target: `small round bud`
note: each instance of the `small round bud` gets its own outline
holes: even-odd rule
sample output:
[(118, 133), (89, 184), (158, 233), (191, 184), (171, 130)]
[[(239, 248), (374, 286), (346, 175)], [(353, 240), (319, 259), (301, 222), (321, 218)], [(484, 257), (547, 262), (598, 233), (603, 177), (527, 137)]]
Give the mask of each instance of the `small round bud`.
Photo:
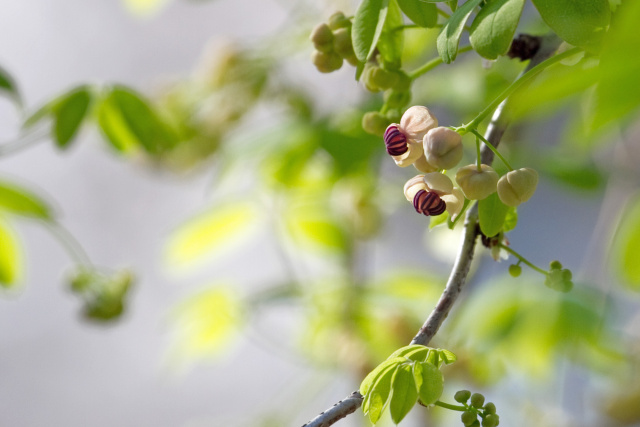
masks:
[(378, 112), (372, 111), (364, 114), (362, 120), (362, 126), (365, 131), (370, 134), (378, 136), (383, 136), (387, 127), (389, 120), (385, 116)]
[(439, 169), (448, 169), (452, 168), (458, 164), (462, 158), (463, 154), (462, 139), (459, 133), (451, 129), (444, 127), (436, 127), (427, 132), (423, 139), (423, 143), (426, 157), (428, 162)]
[(481, 427), (481, 425), (479, 421), (477, 420), (473, 422), (469, 427)]
[(477, 415), (475, 411), (464, 411), (461, 415), (461, 419), (462, 423), (466, 426), (470, 426), (475, 422), (477, 421)]
[(411, 98), (411, 91), (398, 91), (391, 89), (384, 92), (384, 101), (387, 106), (391, 108), (404, 108), (410, 102)]
[(345, 16), (343, 12), (339, 11), (333, 14), (329, 17), (328, 24), (329, 28), (335, 31), (342, 28), (347, 28), (352, 25), (350, 20)]
[(413, 201), (413, 205), (416, 212), (423, 214), (426, 216), (436, 216), (445, 212), (446, 208), (446, 203), (434, 192), (428, 192), (424, 190), (419, 190), (415, 195)]
[(513, 264), (511, 265), (510, 265), (508, 270), (510, 275), (515, 278), (520, 276), (522, 271), (522, 267), (519, 265)]
[(317, 50), (327, 53), (333, 51), (334, 36), (331, 30), (327, 24), (321, 23), (316, 26), (311, 32), (310, 39), (314, 45)]
[(395, 124), (391, 124), (386, 128), (384, 135), (384, 140), (386, 148), (388, 154), (392, 156), (398, 156), (403, 154), (408, 151), (408, 145), (406, 136), (399, 130), (399, 125)]
[(392, 87), (398, 78), (396, 74), (375, 65), (371, 65), (365, 69), (362, 78), (363, 83), (367, 89), (372, 92), (376, 92), (388, 89)]
[(400, 121), (400, 126), (408, 139), (418, 142), (421, 142), (428, 131), (438, 126), (438, 122), (434, 115), (425, 106), (413, 106), (405, 111)]
[(349, 28), (340, 28), (335, 31), (333, 35), (334, 36), (333, 47), (338, 54), (345, 59), (355, 57), (351, 36), (351, 32)]
[(499, 178), (497, 173), (489, 166), (485, 164), (481, 164), (481, 170), (478, 172), (477, 165), (472, 164), (458, 169), (455, 179), (467, 198), (471, 200), (481, 200), (487, 197), (496, 191), (496, 186)]
[(485, 417), (482, 423), (482, 427), (496, 427), (498, 424), (498, 419), (496, 415), (494, 414), (490, 414)]
[(470, 397), (472, 393), (468, 390), (460, 390), (455, 393), (454, 398), (457, 402), (462, 403), (466, 403)]
[(482, 408), (483, 404), (484, 404), (485, 398), (482, 394), (478, 393), (473, 393), (470, 398), (470, 405), (476, 408)]
[(329, 73), (337, 70), (341, 68), (343, 60), (337, 53), (333, 52), (328, 53), (315, 50), (312, 55), (312, 62), (320, 72), (325, 73)]
[(554, 260), (549, 263), (550, 270), (556, 270), (562, 269), (562, 264), (557, 260)]
[(397, 79), (395, 83), (392, 88), (397, 91), (403, 92), (410, 91), (411, 85), (413, 81), (405, 72), (399, 70), (394, 72), (397, 76)]
[(498, 195), (503, 203), (509, 206), (515, 207), (528, 200), (532, 197), (536, 189), (538, 181), (538, 175), (536, 171), (530, 168), (521, 168), (521, 169), (510, 171), (498, 180), (497, 187)]
[(484, 407), (485, 414), (495, 414), (496, 412), (496, 407), (494, 403), (493, 402), (489, 402), (485, 404)]

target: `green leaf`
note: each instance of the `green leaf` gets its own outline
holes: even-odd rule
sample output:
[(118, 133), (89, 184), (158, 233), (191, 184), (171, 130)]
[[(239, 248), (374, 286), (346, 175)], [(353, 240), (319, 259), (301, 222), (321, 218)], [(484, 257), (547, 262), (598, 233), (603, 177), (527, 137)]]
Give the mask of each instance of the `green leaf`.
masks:
[(435, 350), (440, 354), (440, 359), (447, 365), (451, 364), (457, 361), (457, 356), (452, 352), (448, 350), (444, 349), (439, 349)]
[(398, 3), (402, 11), (409, 19), (417, 25), (427, 28), (431, 28), (436, 26), (438, 17), (437, 10), (437, 6), (431, 2), (419, 0), (398, 0)]
[(367, 415), (373, 424), (377, 423), (380, 417), (391, 392), (391, 383), (396, 370), (403, 361), (388, 365), (375, 379), (363, 402), (363, 412)]
[(389, 0), (363, 0), (360, 4), (355, 14), (352, 29), (352, 38), (355, 54), (359, 61), (366, 62), (373, 53), (383, 28), (387, 13)]
[(247, 202), (239, 201), (217, 205), (213, 208), (189, 220), (179, 228), (170, 236), (167, 246), (167, 258), (170, 264), (180, 267), (190, 265), (195, 262), (208, 260), (212, 255), (227, 254), (249, 236), (255, 227), (259, 216), (255, 206)]
[(405, 362), (407, 358), (392, 355), (389, 358), (379, 365), (365, 377), (360, 386), (359, 390), (361, 394), (366, 396), (369, 392), (382, 373), (390, 367), (393, 367)]
[(417, 361), (424, 361), (427, 355), (432, 348), (417, 344), (406, 346), (395, 351), (389, 358), (393, 358), (402, 357), (412, 360)]
[(6, 95), (14, 101), (17, 105), (22, 106), (22, 101), (19, 92), (13, 78), (7, 71), (0, 67), (0, 92)]
[(0, 287), (9, 288), (13, 287), (20, 278), (22, 269), (22, 254), (19, 242), (10, 228), (8, 224), (0, 219)]
[(511, 45), (514, 34), (519, 22), (525, 2), (525, 0), (490, 0), (486, 4), (480, 11), (474, 20), (471, 28), (469, 37), (472, 47), (478, 54), (487, 59), (495, 60), (499, 56), (507, 53)]
[(517, 226), (518, 218), (517, 208), (515, 207), (510, 207), (507, 212), (504, 223), (503, 228), (503, 232), (507, 232), (513, 230)]
[(384, 63), (392, 68), (397, 69), (401, 68), (401, 59), (403, 50), (404, 36), (404, 31), (397, 29), (404, 24), (402, 13), (397, 0), (389, 0), (387, 16), (384, 23), (383, 30), (378, 41), (377, 46)]
[(502, 231), (508, 209), (508, 208), (499, 198), (496, 191), (492, 194), (483, 200), (478, 201), (479, 222), (481, 231), (488, 237), (492, 237)]
[(288, 230), (298, 243), (322, 250), (339, 251), (343, 250), (348, 247), (349, 242), (344, 229), (332, 218), (320, 208), (320, 204), (315, 203), (301, 204), (290, 208), (286, 216), (286, 222)]
[(640, 86), (637, 81), (640, 74), (640, 55), (629, 53), (640, 51), (640, 39), (638, 35), (638, 22), (640, 22), (640, 1), (626, 1), (621, 4), (609, 31), (605, 38), (600, 61), (600, 82), (597, 87), (594, 105), (593, 118), (590, 131), (597, 131), (605, 126), (624, 119), (631, 123), (640, 109)]
[(50, 206), (33, 193), (12, 183), (0, 182), (0, 211), (4, 210), (17, 215), (43, 219), (51, 219), (52, 215)]
[(443, 214), (435, 216), (431, 216), (430, 218), (429, 229), (432, 229), (440, 225), (447, 223), (449, 219), (449, 213), (445, 211)]
[(60, 148), (67, 148), (73, 140), (87, 114), (92, 98), (91, 92), (89, 86), (81, 86), (69, 92), (58, 101), (52, 109), (54, 117), (54, 135), (56, 143)]
[(443, 392), (444, 380), (442, 372), (435, 366), (427, 362), (422, 362), (420, 363), (416, 363), (414, 369), (414, 375), (419, 376), (419, 380), (416, 378), (416, 384), (419, 384), (418, 391), (418, 396), (423, 405), (430, 405), (436, 402), (441, 396)]
[(625, 207), (622, 219), (617, 229), (612, 245), (612, 254), (611, 263), (620, 280), (631, 289), (636, 291), (640, 291), (640, 262), (638, 262), (640, 251), (640, 197), (636, 196)]
[(412, 364), (399, 365), (395, 372), (392, 381), (392, 391), (389, 404), (389, 407), (392, 420), (395, 424), (399, 424), (410, 411), (417, 401), (418, 396), (415, 378), (413, 372), (413, 368)]
[(99, 124), (106, 137), (117, 149), (124, 151), (135, 145), (139, 145), (152, 154), (157, 154), (169, 150), (178, 142), (176, 136), (162, 120), (159, 115), (142, 95), (129, 88), (121, 86), (117, 86), (112, 88), (103, 101), (98, 115)]
[(591, 50), (597, 48), (601, 42), (611, 18), (610, 8), (607, 0), (531, 0), (545, 22), (562, 39), (573, 45)]
[(459, 43), (465, 24), (475, 7), (479, 5), (482, 0), (470, 0), (455, 10), (440, 32), (437, 39), (437, 50), (444, 63), (450, 63), (454, 61), (457, 55)]

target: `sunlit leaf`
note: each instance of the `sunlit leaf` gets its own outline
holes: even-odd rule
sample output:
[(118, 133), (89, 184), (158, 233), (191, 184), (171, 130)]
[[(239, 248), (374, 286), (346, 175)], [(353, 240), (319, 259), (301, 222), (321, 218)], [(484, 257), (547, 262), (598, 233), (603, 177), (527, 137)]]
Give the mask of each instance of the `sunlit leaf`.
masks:
[(439, 33), (437, 41), (437, 50), (444, 63), (450, 63), (454, 61), (457, 55), (460, 39), (466, 22), (473, 11), (480, 3), (483, 0), (468, 0), (465, 4), (456, 9)]
[(510, 48), (515, 31), (518, 25), (525, 2), (525, 0), (489, 0), (486, 4), (480, 11), (474, 20), (470, 32), (469, 40), (474, 50), (483, 57), (489, 59), (497, 59), (498, 56), (506, 54)]
[(216, 355), (225, 350), (232, 341), (242, 323), (242, 317), (244, 309), (242, 301), (237, 293), (227, 286), (218, 286), (203, 291), (182, 302), (174, 313), (173, 322), (174, 328), (177, 335), (176, 351), (190, 358), (198, 358)]
[(503, 226), (503, 232), (508, 232), (514, 229), (517, 225), (518, 219), (518, 215), (517, 208), (515, 207), (509, 207), (506, 214), (505, 219)]
[(374, 380), (368, 393), (367, 393), (363, 402), (363, 412), (367, 415), (373, 424), (377, 423), (380, 417), (391, 392), (391, 383), (395, 372), (402, 362), (402, 361), (395, 363), (389, 363), (387, 367), (381, 371)]
[(183, 266), (191, 264), (222, 252), (228, 254), (233, 247), (233, 243), (239, 243), (247, 237), (253, 230), (259, 217), (255, 206), (247, 202), (239, 201), (219, 205), (191, 219), (171, 234), (167, 246), (167, 256), (170, 263), (177, 266)]
[(293, 204), (288, 210), (285, 217), (288, 231), (297, 243), (319, 249), (333, 251), (340, 251), (345, 249), (348, 245), (348, 240), (344, 229), (326, 212), (326, 208), (321, 199)]
[(22, 254), (19, 242), (12, 230), (6, 222), (0, 218), (0, 287), (9, 288), (13, 288), (20, 279), (22, 272), (23, 265)]
[[(440, 369), (432, 364), (425, 362), (420, 362), (415, 364), (414, 373), (419, 373), (420, 377), (420, 381), (416, 381), (417, 385), (419, 382), (418, 392), (418, 396), (423, 405), (430, 405), (436, 402), (441, 396), (443, 392), (444, 382), (444, 378)], [(415, 369), (419, 366), (419, 370)]]
[(479, 223), (481, 231), (488, 237), (492, 237), (502, 231), (503, 227), (509, 207), (504, 204), (499, 198), (497, 192), (494, 193), (482, 200), (478, 201), (478, 207)]
[(413, 372), (413, 368), (412, 364), (405, 364), (399, 366), (396, 370), (392, 380), (392, 391), (389, 404), (390, 413), (392, 419), (395, 424), (399, 424), (411, 410), (417, 401), (418, 396), (415, 378)]
[(397, 365), (406, 361), (407, 360), (403, 357), (391, 355), (389, 358), (379, 365), (365, 377), (360, 386), (359, 390), (361, 394), (366, 395), (368, 394), (372, 387), (383, 373), (390, 368), (396, 367)]
[(611, 17), (610, 8), (607, 0), (532, 0), (545, 23), (564, 40), (573, 45), (590, 49), (597, 48), (603, 37)]
[(71, 91), (55, 103), (53, 110), (54, 119), (54, 135), (57, 145), (62, 148), (68, 147), (75, 137), (81, 125), (87, 114), (92, 98), (89, 86), (82, 86)]
[(438, 14), (437, 11), (437, 6), (432, 3), (419, 0), (398, 0), (398, 4), (406, 16), (417, 25), (427, 28), (433, 28), (437, 23)]
[(355, 14), (352, 29), (352, 38), (355, 54), (359, 61), (366, 62), (373, 53), (383, 28), (387, 13), (389, 0), (363, 0), (360, 4)]
[(29, 217), (33, 217), (43, 219), (50, 219), (52, 216), (52, 210), (48, 204), (33, 193), (12, 183), (0, 181), (0, 211), (4, 210), (13, 214)]
[(624, 214), (616, 232), (612, 245), (612, 254), (611, 263), (622, 282), (630, 288), (637, 291), (640, 290), (640, 264), (639, 260), (640, 248), (640, 198), (635, 196), (625, 207)]
[(388, 10), (383, 29), (377, 44), (380, 55), (384, 62), (394, 68), (400, 68), (403, 49), (404, 37), (404, 31), (397, 29), (403, 25), (403, 18), (401, 10), (398, 4), (397, 0), (389, 0), (388, 6)]
[(117, 151), (125, 153), (133, 151), (140, 146), (136, 137), (128, 126), (118, 107), (113, 98), (109, 96), (102, 100), (97, 107), (97, 120), (100, 129), (107, 140)]

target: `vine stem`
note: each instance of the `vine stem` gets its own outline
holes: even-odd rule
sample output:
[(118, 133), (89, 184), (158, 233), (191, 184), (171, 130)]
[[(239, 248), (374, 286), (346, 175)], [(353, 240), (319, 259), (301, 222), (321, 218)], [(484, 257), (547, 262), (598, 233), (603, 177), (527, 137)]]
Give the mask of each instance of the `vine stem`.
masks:
[(45, 228), (50, 232), (53, 237), (55, 237), (71, 258), (78, 266), (89, 268), (93, 268), (93, 264), (85, 250), (84, 250), (80, 244), (70, 232), (60, 224), (54, 221), (43, 221)]
[(0, 144), (0, 157), (1, 157), (16, 153), (46, 139), (48, 135), (48, 130), (42, 130), (38, 131), (35, 131), (21, 136), (14, 140), (5, 142)]
[(546, 276), (548, 272), (538, 267), (530, 262), (521, 255), (511, 248), (503, 244), (499, 244), (499, 247), (509, 253), (515, 256), (518, 260), (531, 268), (536, 271)]
[[(509, 171), (513, 171), (514, 169), (509, 163), (494, 146), (481, 135), (477, 130), (474, 129), (470, 131), (479, 139), (483, 141), (487, 148), (491, 150), (494, 154), (495, 156), (499, 157), (502, 162), (506, 165), (509, 170)], [(480, 160), (480, 155), (478, 158), (478, 163)], [(478, 164), (478, 170), (480, 170), (480, 166)], [(479, 148), (478, 150), (478, 156), (479, 154)]]
[[(478, 205), (476, 204), (468, 210), (465, 218), (464, 233), (461, 245), (445, 288), (436, 306), (431, 313), (410, 344), (427, 345), (440, 328), (464, 287), (472, 259), (478, 234)], [(355, 411), (362, 405), (363, 397), (357, 390), (348, 396), (317, 416), (301, 427), (329, 427)], [(498, 145), (508, 123), (508, 119), (504, 111), (506, 97), (494, 107), (495, 111), (486, 132), (486, 138), (494, 147)], [(547, 58), (554, 53), (560, 42), (557, 37), (542, 38), (540, 48), (525, 69), (522, 77), (535, 68)], [(494, 154), (484, 143), (481, 152), (482, 163), (491, 164), (493, 160)], [(489, 114), (491, 110), (484, 116)]]
[[(443, 63), (442, 57), (438, 57), (429, 61), (420, 67), (408, 74), (408, 75), (412, 80), (430, 71)], [(472, 50), (471, 45), (462, 47), (458, 50), (458, 54), (464, 53)]]
[(465, 411), (468, 409), (464, 406), (451, 404), (437, 400), (434, 404), (435, 406), (439, 406), (448, 409), (458, 411)]

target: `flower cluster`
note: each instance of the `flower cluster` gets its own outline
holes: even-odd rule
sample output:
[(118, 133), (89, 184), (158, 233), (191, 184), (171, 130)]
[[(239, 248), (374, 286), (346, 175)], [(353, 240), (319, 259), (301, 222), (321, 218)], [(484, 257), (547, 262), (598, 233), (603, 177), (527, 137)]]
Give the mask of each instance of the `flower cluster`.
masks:
[(477, 163), (461, 167), (456, 171), (455, 178), (458, 187), (454, 187), (452, 181), (441, 171), (453, 168), (460, 162), (463, 156), (462, 138), (458, 132), (450, 128), (439, 126), (436, 118), (425, 106), (412, 106), (402, 116), (399, 123), (393, 123), (386, 128), (384, 139), (387, 152), (400, 168), (412, 165), (422, 173), (409, 180), (404, 187), (405, 197), (413, 204), (416, 211), (427, 216), (439, 215), (447, 211), (453, 220), (461, 213), (465, 198), (471, 200), (482, 200), (497, 191), (500, 200), (506, 205), (514, 207), (528, 200), (534, 194), (539, 176), (533, 169), (525, 168), (510, 171), (502, 177), (489, 165)]
[(312, 53), (312, 60), (319, 72), (328, 73), (341, 69), (344, 59), (355, 67), (358, 63), (352, 44), (351, 33), (352, 22), (341, 12), (336, 12), (329, 18), (329, 22), (318, 24), (311, 33), (310, 38), (316, 50)]

